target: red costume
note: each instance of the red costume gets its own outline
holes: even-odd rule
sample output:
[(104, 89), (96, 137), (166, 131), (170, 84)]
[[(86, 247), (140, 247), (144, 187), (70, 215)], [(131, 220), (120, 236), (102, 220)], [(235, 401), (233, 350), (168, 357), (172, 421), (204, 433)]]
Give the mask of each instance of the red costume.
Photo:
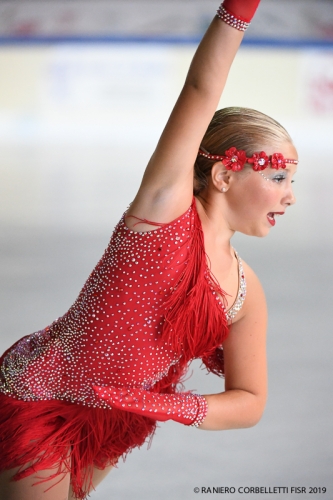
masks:
[(224, 293), (210, 272), (207, 262), (200, 219), (194, 198), (191, 207), (180, 217), (168, 224), (150, 223), (161, 227), (147, 232), (136, 232), (127, 228), (124, 215), (116, 227), (105, 253), (89, 277), (76, 301), (66, 314), (44, 329), (21, 339), (1, 357), (0, 388), (1, 413), (0, 420), (0, 470), (13, 468), (33, 461), (34, 465), (19, 472), (14, 478), (19, 479), (37, 471), (64, 463), (71, 449), (72, 488), (80, 499), (85, 495), (84, 482), (90, 475), (89, 466), (103, 467), (112, 464), (134, 447), (141, 445), (155, 431), (156, 422), (150, 418), (112, 408), (95, 394), (93, 386), (131, 387), (173, 395), (192, 358), (201, 358), (209, 370), (219, 375), (223, 375), (223, 352), (221, 346), (228, 333), (228, 323), (241, 307), (245, 296), (245, 281), (240, 260), (239, 265), (240, 279), (238, 296), (232, 309), (227, 314), (224, 305)]

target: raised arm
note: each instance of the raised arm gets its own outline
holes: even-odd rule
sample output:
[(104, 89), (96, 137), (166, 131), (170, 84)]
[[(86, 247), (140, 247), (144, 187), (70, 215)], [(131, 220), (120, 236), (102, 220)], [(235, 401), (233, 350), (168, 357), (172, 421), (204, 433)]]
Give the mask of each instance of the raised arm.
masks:
[[(190, 204), (193, 194), (193, 167), (201, 141), (216, 109), (226, 82), (230, 68), (243, 37), (244, 32), (231, 26), (216, 15), (200, 43), (193, 59), (185, 83), (156, 148), (146, 168), (140, 188), (132, 205), (129, 213), (141, 218), (162, 222), (169, 222), (185, 211)], [(260, 0), (225, 0), (223, 5), (238, 18), (248, 21), (252, 18)], [(226, 15), (224, 10), (220, 10), (222, 18)]]

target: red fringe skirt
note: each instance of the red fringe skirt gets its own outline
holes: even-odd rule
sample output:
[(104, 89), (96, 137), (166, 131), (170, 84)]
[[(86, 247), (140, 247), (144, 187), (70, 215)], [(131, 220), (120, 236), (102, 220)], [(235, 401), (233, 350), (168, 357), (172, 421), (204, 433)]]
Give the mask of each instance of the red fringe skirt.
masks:
[(15, 399), (0, 393), (0, 471), (12, 469), (20, 466), (20, 470), (12, 479), (19, 480), (41, 470), (55, 469), (52, 478), (63, 475), (64, 467), (71, 475), (71, 485), (75, 495), (79, 499), (85, 498), (91, 488), (93, 467), (101, 469), (116, 464), (120, 457), (124, 458), (134, 447), (141, 446), (155, 430), (156, 422), (148, 418), (115, 409), (109, 410), (94, 408), (59, 400), (30, 402)]

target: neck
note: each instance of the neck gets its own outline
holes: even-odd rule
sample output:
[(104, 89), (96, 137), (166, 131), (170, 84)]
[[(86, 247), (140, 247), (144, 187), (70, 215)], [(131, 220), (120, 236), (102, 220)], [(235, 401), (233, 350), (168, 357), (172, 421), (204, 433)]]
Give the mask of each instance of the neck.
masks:
[(235, 232), (229, 227), (226, 216), (227, 210), (226, 204), (223, 195), (219, 193), (212, 195), (203, 192), (196, 196), (196, 203), (197, 209), (202, 225), (204, 233), (206, 238), (209, 237), (209, 239), (221, 248), (230, 251), (230, 240)]

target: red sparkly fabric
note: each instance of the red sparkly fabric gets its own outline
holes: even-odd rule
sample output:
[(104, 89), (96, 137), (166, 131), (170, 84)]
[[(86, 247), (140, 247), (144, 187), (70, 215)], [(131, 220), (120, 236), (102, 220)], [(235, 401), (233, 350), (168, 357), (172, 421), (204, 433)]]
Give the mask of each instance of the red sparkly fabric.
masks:
[(220, 347), (229, 332), (223, 304), (224, 293), (211, 275), (207, 265), (201, 224), (194, 200), (191, 206), (180, 218), (155, 230), (140, 233), (126, 228), (125, 214), (116, 227), (105, 253), (89, 277), (77, 299), (68, 312), (45, 329), (23, 338), (5, 353), (1, 360), (0, 383), (1, 408), (0, 425), (0, 471), (33, 461), (35, 466), (21, 471), (15, 478), (19, 479), (36, 471), (63, 464), (70, 448), (72, 483), (77, 498), (83, 498), (87, 493), (93, 465), (101, 468), (114, 463), (133, 448), (141, 445), (155, 431), (155, 422), (149, 418), (109, 408), (106, 402), (97, 398), (92, 386), (125, 386), (166, 393), (174, 393), (192, 359), (201, 357), (209, 370), (221, 375), (223, 371), (223, 359)]

